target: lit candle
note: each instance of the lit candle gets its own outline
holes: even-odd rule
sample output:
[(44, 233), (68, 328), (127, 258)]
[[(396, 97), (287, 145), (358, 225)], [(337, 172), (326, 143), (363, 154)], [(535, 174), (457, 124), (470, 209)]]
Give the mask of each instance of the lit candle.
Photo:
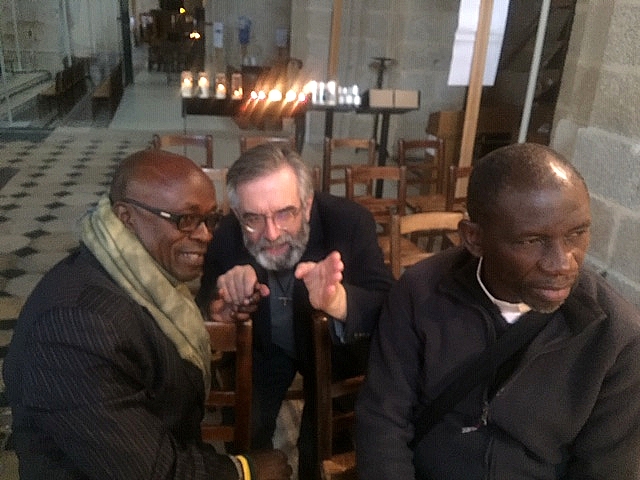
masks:
[(181, 97), (191, 97), (193, 93), (193, 75), (191, 71), (181, 71)]
[(217, 73), (215, 77), (215, 99), (222, 99), (226, 98), (227, 93), (226, 80), (226, 75), (223, 73)]
[(267, 97), (269, 101), (274, 102), (278, 102), (282, 100), (282, 93), (280, 90), (274, 88), (274, 89), (270, 90), (268, 93)]
[(226, 86), (222, 83), (218, 83), (216, 86), (216, 90), (215, 95), (217, 99), (222, 99), (226, 98)]
[(193, 83), (192, 79), (188, 77), (184, 78), (183, 78), (182, 82), (181, 91), (181, 95), (184, 97), (191, 97), (192, 93)]
[(297, 95), (295, 91), (291, 89), (287, 91), (285, 95), (285, 101), (288, 102), (293, 102), (297, 99)]
[(231, 79), (231, 84), (232, 100), (240, 100), (243, 98), (242, 77), (241, 73), (233, 73)]
[(209, 80), (207, 76), (205, 75), (200, 75), (199, 79), (198, 80), (199, 91), (199, 95), (201, 98), (205, 98), (209, 97)]

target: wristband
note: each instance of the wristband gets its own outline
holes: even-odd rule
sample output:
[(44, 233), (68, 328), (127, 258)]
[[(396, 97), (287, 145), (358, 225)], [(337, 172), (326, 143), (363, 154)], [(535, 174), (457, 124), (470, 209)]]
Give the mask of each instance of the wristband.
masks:
[(242, 467), (243, 475), (243, 480), (251, 480), (252, 476), (251, 475), (251, 470), (248, 459), (243, 455), (236, 455), (236, 457), (240, 463)]
[(238, 479), (242, 480), (244, 475), (243, 472), (243, 468), (241, 463), (240, 462), (236, 457), (232, 455), (228, 455), (228, 456), (232, 461), (233, 462), (238, 474)]

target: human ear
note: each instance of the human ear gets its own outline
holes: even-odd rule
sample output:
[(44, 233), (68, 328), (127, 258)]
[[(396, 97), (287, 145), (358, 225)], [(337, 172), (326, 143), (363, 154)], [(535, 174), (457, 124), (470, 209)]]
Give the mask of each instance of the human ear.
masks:
[(481, 226), (476, 223), (466, 219), (462, 219), (458, 225), (458, 232), (466, 249), (473, 255), (480, 258), (483, 254), (482, 242), (483, 234)]
[(307, 222), (310, 221), (311, 211), (313, 203), (314, 196), (312, 194), (307, 200), (305, 206), (305, 217)]
[(128, 205), (122, 202), (116, 202), (112, 207), (112, 209), (117, 218), (124, 224), (127, 229), (133, 232), (135, 231), (133, 219)]

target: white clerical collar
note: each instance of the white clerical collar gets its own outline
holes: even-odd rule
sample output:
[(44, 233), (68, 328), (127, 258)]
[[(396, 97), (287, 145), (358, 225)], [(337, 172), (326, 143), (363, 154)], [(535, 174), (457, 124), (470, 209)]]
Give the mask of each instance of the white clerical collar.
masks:
[(490, 293), (482, 282), (480, 273), (483, 258), (480, 257), (476, 273), (477, 279), (482, 289), (488, 297), (499, 309), (502, 315), (508, 323), (513, 324), (519, 319), (521, 315), (531, 310), (531, 307), (524, 303), (511, 303), (496, 298)]

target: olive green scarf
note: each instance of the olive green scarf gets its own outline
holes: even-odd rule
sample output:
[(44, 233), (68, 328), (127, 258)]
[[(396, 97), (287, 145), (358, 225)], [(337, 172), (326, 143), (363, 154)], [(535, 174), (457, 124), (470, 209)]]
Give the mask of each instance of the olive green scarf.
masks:
[(208, 334), (204, 326), (202, 316), (187, 286), (179, 282), (161, 268), (146, 250), (134, 234), (125, 227), (112, 210), (109, 198), (105, 195), (100, 200), (96, 209), (90, 212), (84, 219), (82, 227), (82, 240), (115, 281), (138, 303), (150, 311), (158, 326), (175, 346), (181, 358), (192, 363), (202, 371), (206, 393), (210, 389), (210, 368), (211, 354)]

